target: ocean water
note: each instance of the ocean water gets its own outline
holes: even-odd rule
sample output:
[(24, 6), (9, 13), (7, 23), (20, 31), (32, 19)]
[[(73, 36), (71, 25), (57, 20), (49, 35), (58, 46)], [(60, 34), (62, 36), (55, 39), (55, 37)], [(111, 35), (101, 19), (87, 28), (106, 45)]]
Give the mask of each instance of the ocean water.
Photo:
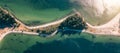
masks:
[(45, 37), (34, 36), (22, 34), (10, 34), (5, 37), (0, 44), (0, 53), (120, 53), (120, 37), (115, 36), (111, 35), (95, 35), (87, 33), (82, 33), (80, 34), (73, 34), (69, 35), (65, 34), (64, 36), (61, 36), (61, 34), (58, 34), (52, 37), (44, 38)]
[(63, 36), (61, 40), (59, 39), (60, 40), (55, 40), (50, 42), (44, 43), (36, 42), (36, 44), (30, 47), (26, 50), (25, 49), (24, 53), (120, 53), (120, 37), (108, 36), (96, 36), (92, 34), (85, 33), (79, 34), (81, 35), (76, 34), (68, 36), (66, 34), (64, 37)]

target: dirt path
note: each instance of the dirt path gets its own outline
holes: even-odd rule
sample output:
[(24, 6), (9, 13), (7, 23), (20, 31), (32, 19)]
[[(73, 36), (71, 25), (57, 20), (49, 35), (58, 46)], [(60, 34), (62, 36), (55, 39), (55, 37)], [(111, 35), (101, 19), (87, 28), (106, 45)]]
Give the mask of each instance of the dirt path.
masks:
[[(104, 24), (100, 26), (93, 26), (90, 24), (86, 22), (87, 25), (91, 28), (93, 29), (90, 30), (84, 30), (84, 32), (86, 32), (94, 34), (105, 34), (116, 35), (120, 35), (119, 30), (119, 24), (120, 20), (119, 22), (120, 17), (120, 13), (118, 14), (111, 20), (105, 24)], [(70, 16), (74, 15), (74, 14), (70, 14), (72, 15), (69, 15), (65, 17), (62, 19), (49, 23), (46, 24), (33, 27), (30, 27), (25, 25), (27, 28), (32, 29), (46, 27), (52, 25), (58, 24), (62, 22), (68, 18)], [(74, 9), (74, 10), (76, 13), (75, 14), (77, 14), (81, 16), (81, 14)], [(24, 25), (22, 22), (20, 23)], [(92, 31), (91, 32), (91, 30), (92, 30)]]
[[(76, 13), (74, 13), (63, 18), (59, 20), (45, 24), (37, 26), (31, 27), (24, 24), (20, 21), (13, 15), (11, 13), (4, 9), (2, 9), (3, 11), (10, 14), (10, 16), (14, 17), (15, 21), (20, 24), (20, 27), (17, 27), (17, 31), (16, 29), (12, 29), (8, 30), (9, 29), (5, 30), (7, 29), (1, 29), (0, 32), (0, 42), (7, 34), (12, 33), (19, 33), (28, 34), (35, 35), (39, 35), (39, 33), (33, 32), (29, 32), (24, 30), (25, 28), (30, 29), (44, 28), (49, 26), (59, 24), (63, 22), (65, 20), (70, 16), (74, 15)], [(57, 30), (50, 35), (51, 36), (52, 36), (56, 34), (57, 32)], [(4, 33), (4, 31), (5, 31), (5, 32)]]
[[(83, 30), (83, 32), (92, 33), (92, 34), (110, 34), (110, 35), (120, 35), (119, 31), (120, 29), (119, 29), (119, 19), (120, 19), (120, 13), (113, 18), (112, 20), (105, 24), (100, 26), (93, 26), (86, 22), (86, 24), (88, 25), (89, 28), (88, 28), (88, 30)], [(59, 24), (61, 23), (65, 20), (70, 16), (74, 15), (74, 14), (77, 14), (81, 16), (81, 14), (74, 9), (75, 13), (72, 14), (65, 17), (59, 20), (55, 21), (54, 22), (48, 23), (47, 24), (39, 25), (39, 26), (30, 27), (25, 25), (25, 24), (22, 23), (23, 23), (16, 19), (15, 17), (15, 19), (18, 23), (20, 23), (20, 25), (22, 25), (24, 27), (28, 28), (29, 29), (43, 28), (43, 27), (47, 27), (51, 25)], [(38, 33), (35, 33), (35, 32), (27, 32), (27, 31), (25, 31), (23, 32), (23, 31), (20, 31), (18, 30), (17, 32), (16, 30), (12, 30), (10, 29), (8, 30), (8, 29), (5, 29), (0, 31), (2, 34), (0, 34), (0, 42), (6, 35), (10, 33), (24, 33), (24, 34), (40, 35)], [(57, 30), (51, 34), (52, 36), (56, 34)], [(12, 16), (12, 14), (11, 15)], [(8, 13), (8, 12), (7, 13)], [(13, 17), (14, 17), (14, 16)], [(5, 32), (4, 31), (5, 31)], [(4, 32), (4, 33), (3, 33)]]
[(20, 23), (30, 29), (41, 28), (46, 27), (51, 25), (55, 25), (60, 23), (67, 19), (69, 17), (75, 14), (75, 13), (72, 14), (67, 16), (62, 19), (52, 22), (45, 24), (37, 26), (31, 27), (27, 26), (22, 23)]

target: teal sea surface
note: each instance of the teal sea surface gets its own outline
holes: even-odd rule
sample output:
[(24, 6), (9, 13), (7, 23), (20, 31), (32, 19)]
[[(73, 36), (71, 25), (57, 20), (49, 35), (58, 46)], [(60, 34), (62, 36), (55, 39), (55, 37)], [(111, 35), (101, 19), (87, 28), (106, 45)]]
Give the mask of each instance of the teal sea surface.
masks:
[(9, 53), (7, 52), (12, 53), (120, 53), (120, 37), (107, 35), (95, 35), (87, 33), (83, 33), (79, 34), (67, 35), (61, 36), (61, 34), (58, 34), (52, 37), (50, 37), (46, 38), (37, 36), (33, 36), (22, 34), (10, 34), (5, 37), (0, 44), (0, 53)]

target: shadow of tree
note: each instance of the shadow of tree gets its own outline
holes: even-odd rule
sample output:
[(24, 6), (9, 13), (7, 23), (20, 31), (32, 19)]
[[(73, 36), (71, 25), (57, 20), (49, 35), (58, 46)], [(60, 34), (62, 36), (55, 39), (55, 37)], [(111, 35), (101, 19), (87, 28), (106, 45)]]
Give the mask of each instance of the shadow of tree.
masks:
[(73, 29), (63, 30), (59, 29), (58, 32), (59, 33), (61, 34), (61, 37), (65, 35), (69, 35), (70, 37), (70, 35), (79, 34), (80, 35), (82, 31), (83, 30), (71, 30)]
[(120, 45), (119, 44), (111, 43), (104, 43), (106, 44), (100, 43), (95, 43), (86, 39), (82, 38), (77, 38), (79, 39), (67, 39), (63, 41), (55, 41), (48, 43), (43, 43), (45, 44), (37, 42), (36, 43), (36, 44), (32, 46), (25, 51), (23, 52), (26, 53), (120, 53)]

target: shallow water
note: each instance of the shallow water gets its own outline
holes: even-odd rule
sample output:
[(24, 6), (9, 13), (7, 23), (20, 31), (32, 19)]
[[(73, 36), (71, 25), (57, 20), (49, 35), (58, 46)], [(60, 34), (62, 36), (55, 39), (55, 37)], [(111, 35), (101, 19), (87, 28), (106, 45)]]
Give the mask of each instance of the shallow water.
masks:
[[(105, 36), (101, 37), (103, 36), (93, 37), (95, 35), (82, 33), (81, 36), (80, 34), (78, 38), (77, 35), (72, 35), (68, 38), (66, 38), (63, 40), (55, 40), (51, 42), (47, 43), (44, 43), (36, 42), (36, 44), (30, 47), (25, 51), (23, 52), (26, 53), (120, 53), (120, 41), (116, 42), (117, 41), (117, 38), (115, 42), (115, 39), (113, 39), (117, 37), (107, 36), (109, 37)], [(120, 38), (119, 36), (118, 40)], [(74, 37), (75, 36), (77, 37)], [(101, 40), (102, 39), (104, 40)], [(100, 41), (102, 42), (99, 42)]]
[(57, 34), (57, 35), (53, 37), (45, 38), (37, 36), (32, 36), (21, 34), (10, 34), (10, 35), (5, 37), (1, 43), (0, 46), (0, 53), (9, 53), (7, 52), (12, 53), (120, 53), (120, 37), (108, 36), (95, 36), (92, 34), (84, 33), (80, 33), (82, 34), (65, 35), (61, 37), (61, 34)]

